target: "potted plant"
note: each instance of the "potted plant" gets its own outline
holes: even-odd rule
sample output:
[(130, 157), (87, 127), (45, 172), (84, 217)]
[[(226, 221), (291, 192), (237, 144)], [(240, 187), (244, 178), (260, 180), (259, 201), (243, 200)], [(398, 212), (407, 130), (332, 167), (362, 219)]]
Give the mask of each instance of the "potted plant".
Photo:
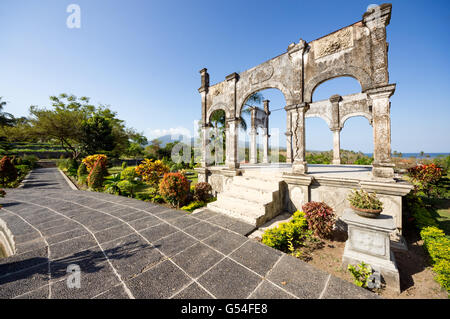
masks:
[(375, 218), (379, 216), (383, 209), (383, 205), (381, 201), (377, 198), (376, 193), (369, 193), (363, 190), (358, 190), (354, 189), (348, 196), (348, 200), (353, 211), (360, 216), (371, 218)]

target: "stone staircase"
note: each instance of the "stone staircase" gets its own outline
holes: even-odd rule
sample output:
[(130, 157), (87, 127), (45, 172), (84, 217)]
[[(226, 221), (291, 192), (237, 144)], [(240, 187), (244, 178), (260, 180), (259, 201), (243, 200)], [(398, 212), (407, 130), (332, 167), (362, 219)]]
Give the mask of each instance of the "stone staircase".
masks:
[(242, 173), (243, 175), (233, 177), (232, 182), (227, 185), (223, 191), (217, 195), (217, 201), (207, 204), (208, 209), (239, 219), (256, 227), (259, 227), (282, 212), (284, 207), (284, 190), (285, 184), (282, 180), (281, 175), (268, 174), (264, 174), (259, 170), (253, 171), (249, 170)]

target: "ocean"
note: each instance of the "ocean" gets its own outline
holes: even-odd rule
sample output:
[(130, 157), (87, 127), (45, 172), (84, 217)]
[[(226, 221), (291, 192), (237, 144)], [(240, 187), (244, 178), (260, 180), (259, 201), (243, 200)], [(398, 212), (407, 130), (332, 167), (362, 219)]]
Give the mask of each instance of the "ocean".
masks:
[[(422, 155), (421, 157), (420, 153), (402, 153), (402, 158), (407, 158), (414, 157), (419, 159), (426, 158), (435, 158), (440, 156), (445, 157), (450, 155), (450, 153), (424, 153), (423, 157)], [(366, 155), (370, 157), (374, 156), (373, 155), (373, 153), (363, 153)], [(392, 157), (399, 157), (393, 154), (392, 154)]]

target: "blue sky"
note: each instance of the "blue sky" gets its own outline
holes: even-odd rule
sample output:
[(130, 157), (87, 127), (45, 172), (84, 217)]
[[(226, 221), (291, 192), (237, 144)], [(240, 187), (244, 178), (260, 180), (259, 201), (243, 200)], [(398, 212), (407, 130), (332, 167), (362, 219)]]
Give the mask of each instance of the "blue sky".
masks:
[[(200, 85), (199, 70), (207, 66), (212, 84), (221, 81), (230, 73), (243, 71), (284, 52), (289, 44), (302, 38), (310, 41), (360, 20), (368, 5), (380, 2), (360, 1), (225, 1), (63, 0), (1, 0), (0, 5), (0, 38), (2, 43), (0, 53), (0, 96), (9, 103), (5, 110), (17, 116), (27, 115), (30, 105), (49, 106), (49, 96), (64, 92), (82, 96), (89, 96), (94, 103), (109, 104), (127, 124), (152, 137), (158, 134), (188, 130), (193, 131), (193, 121), (200, 118), (200, 97), (197, 90)], [(397, 90), (392, 99), (392, 149), (403, 152), (450, 152), (450, 122), (449, 53), (450, 1), (414, 1), (394, 0), (391, 23), (388, 27), (390, 81), (397, 84)], [(354, 118), (347, 121), (341, 135), (341, 148), (372, 152), (372, 128), (364, 118)], [(324, 121), (319, 119), (307, 119), (307, 149), (323, 150), (332, 148), (332, 136)], [(354, 79), (341, 78), (324, 84), (315, 91), (314, 99), (319, 100), (337, 93), (342, 95), (360, 91), (359, 85)], [(81, 29), (66, 28), (67, 7), (72, 2), (81, 7)], [(284, 107), (284, 100), (280, 92), (269, 91), (264, 93), (272, 102), (272, 108)], [(285, 112), (273, 112), (270, 126), (285, 130)]]

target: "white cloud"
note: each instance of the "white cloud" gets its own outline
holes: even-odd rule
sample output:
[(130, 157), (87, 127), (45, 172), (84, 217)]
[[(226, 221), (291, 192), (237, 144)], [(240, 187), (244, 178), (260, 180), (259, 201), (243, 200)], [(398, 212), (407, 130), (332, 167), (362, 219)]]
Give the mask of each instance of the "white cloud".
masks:
[(147, 129), (147, 136), (151, 139), (167, 135), (169, 135), (177, 137), (180, 135), (191, 137), (191, 132), (189, 129), (182, 127), (175, 127), (177, 128), (161, 129)]

